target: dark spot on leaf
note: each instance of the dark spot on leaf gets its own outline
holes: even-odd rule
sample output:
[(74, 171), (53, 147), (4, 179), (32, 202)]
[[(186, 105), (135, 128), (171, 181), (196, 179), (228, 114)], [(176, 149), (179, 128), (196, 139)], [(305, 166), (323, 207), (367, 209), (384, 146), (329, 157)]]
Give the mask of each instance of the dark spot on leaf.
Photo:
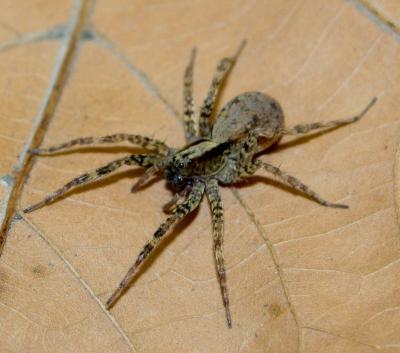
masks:
[(43, 265), (39, 264), (37, 264), (32, 268), (32, 272), (37, 278), (41, 278), (45, 277), (46, 273), (46, 269)]
[(270, 304), (268, 308), (269, 314), (270, 314), (272, 318), (276, 318), (280, 316), (283, 312), (282, 308), (277, 304)]

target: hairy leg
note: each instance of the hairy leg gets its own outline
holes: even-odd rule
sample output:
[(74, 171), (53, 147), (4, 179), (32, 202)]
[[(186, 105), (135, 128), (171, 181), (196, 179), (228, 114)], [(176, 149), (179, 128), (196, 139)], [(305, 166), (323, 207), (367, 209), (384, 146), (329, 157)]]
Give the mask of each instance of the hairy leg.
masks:
[(137, 192), (140, 188), (142, 186), (147, 182), (149, 178), (150, 178), (154, 175), (159, 171), (159, 168), (153, 165), (144, 172), (144, 173), (134, 185), (132, 186), (131, 191), (133, 193)]
[(87, 146), (96, 144), (115, 143), (126, 141), (139, 146), (156, 152), (163, 155), (167, 154), (171, 149), (163, 142), (156, 139), (150, 138), (145, 136), (119, 133), (121, 134), (116, 134), (98, 137), (89, 137), (79, 138), (45, 149), (34, 149), (30, 151), (32, 154), (36, 154), (40, 155), (45, 154), (51, 154), (56, 152), (63, 151), (70, 149), (76, 146)]
[(128, 271), (116, 290), (112, 294), (105, 304), (107, 308), (110, 308), (128, 286), (136, 274), (139, 267), (149, 255), (159, 244), (163, 237), (172, 225), (183, 218), (188, 214), (198, 207), (202, 199), (204, 192), (204, 184), (198, 181), (193, 187), (186, 200), (175, 208), (171, 216), (168, 217), (160, 226), (153, 235), (152, 239), (146, 243), (142, 250), (139, 254), (135, 262)]
[(170, 212), (174, 209), (178, 202), (180, 198), (181, 197), (179, 193), (175, 193), (173, 197), (166, 203), (163, 206), (163, 211), (166, 213), (172, 213)]
[(73, 179), (62, 187), (51, 194), (41, 201), (25, 209), (24, 208), (24, 213), (28, 213), (38, 209), (46, 205), (51, 203), (62, 196), (69, 191), (74, 189), (82, 185), (92, 182), (92, 181), (101, 179), (108, 175), (117, 169), (124, 165), (136, 165), (144, 167), (148, 167), (152, 166), (155, 161), (159, 160), (159, 158), (155, 156), (140, 154), (136, 155), (131, 155), (114, 161), (91, 172), (85, 173)]
[(186, 198), (192, 187), (191, 185), (187, 185), (184, 190), (181, 191), (176, 193), (175, 194), (163, 207), (163, 211), (166, 213), (172, 213), (176, 206), (177, 206), (178, 202), (181, 198)]
[(228, 58), (224, 58), (219, 62), (206, 98), (204, 101), (200, 111), (200, 121), (199, 119), (200, 136), (205, 137), (210, 137), (212, 128), (210, 120), (218, 95), (221, 85), (229, 72), (246, 43), (246, 41), (243, 41), (237, 51), (233, 56)]
[(375, 103), (377, 101), (377, 97), (374, 97), (368, 105), (364, 109), (361, 113), (352, 117), (346, 119), (334, 120), (327, 122), (318, 122), (307, 124), (300, 124), (290, 128), (284, 128), (280, 131), (282, 135), (292, 135), (305, 134), (311, 131), (320, 129), (325, 128), (333, 128), (348, 124), (353, 123), (361, 119)]
[(219, 282), (225, 309), (227, 324), (230, 329), (232, 324), (229, 301), (228, 291), (226, 281), (226, 275), (223, 252), (223, 226), (224, 220), (222, 200), (221, 199), (218, 188), (218, 180), (214, 179), (208, 181), (206, 187), (206, 191), (211, 207), (213, 230), (214, 252)]
[(186, 141), (189, 143), (193, 141), (197, 134), (196, 132), (194, 119), (195, 111), (193, 95), (193, 70), (196, 53), (196, 49), (193, 48), (190, 61), (185, 71), (184, 78), (183, 101), (183, 117), (185, 128)]
[(260, 166), (266, 170), (295, 189), (307, 195), (313, 199), (320, 204), (324, 206), (336, 208), (348, 208), (348, 206), (343, 204), (334, 203), (326, 200), (312, 190), (297, 178), (292, 176), (278, 168), (269, 163), (258, 160), (255, 160), (252, 165), (248, 168), (247, 172), (252, 175)]

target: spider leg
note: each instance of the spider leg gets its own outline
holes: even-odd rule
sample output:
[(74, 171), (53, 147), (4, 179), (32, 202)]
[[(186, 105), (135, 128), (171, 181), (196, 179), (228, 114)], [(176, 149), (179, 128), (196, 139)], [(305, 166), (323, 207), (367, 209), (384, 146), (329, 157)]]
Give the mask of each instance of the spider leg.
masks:
[(50, 154), (61, 151), (70, 149), (76, 146), (111, 143), (117, 143), (127, 141), (131, 143), (156, 152), (163, 155), (167, 154), (171, 149), (162, 141), (144, 136), (120, 133), (116, 134), (98, 137), (89, 137), (79, 138), (63, 143), (59, 145), (53, 146), (46, 149), (36, 149), (30, 150), (31, 153), (40, 155), (45, 154)]
[(173, 197), (163, 206), (163, 211), (166, 213), (172, 213), (177, 204), (181, 197), (186, 198), (192, 187), (191, 185), (187, 185), (182, 191), (175, 193)]
[(82, 185), (92, 182), (92, 181), (101, 179), (108, 175), (117, 169), (124, 165), (136, 165), (144, 167), (152, 166), (155, 161), (159, 160), (159, 158), (154, 156), (142, 154), (135, 155), (130, 155), (120, 159), (111, 162), (106, 165), (96, 169), (96, 170), (91, 172), (85, 173), (73, 179), (66, 184), (62, 187), (51, 194), (41, 201), (23, 210), (24, 213), (28, 213), (38, 209), (46, 205), (51, 203), (62, 196), (69, 191), (74, 189)]
[(324, 206), (336, 208), (348, 208), (348, 206), (344, 204), (334, 203), (326, 200), (312, 190), (297, 178), (290, 175), (279, 168), (269, 163), (258, 160), (255, 160), (252, 165), (248, 168), (247, 172), (252, 174), (260, 167), (262, 167), (269, 172), (289, 185), (293, 188), (307, 195), (313, 199), (320, 204)]
[(193, 141), (196, 136), (196, 131), (194, 119), (195, 111), (194, 101), (193, 96), (193, 70), (195, 59), (197, 49), (193, 48), (190, 61), (188, 65), (185, 70), (184, 78), (183, 101), (183, 117), (185, 128), (186, 141), (189, 143)]
[(205, 137), (211, 137), (211, 124), (210, 120), (221, 85), (229, 72), (246, 43), (245, 39), (240, 45), (236, 53), (232, 57), (224, 58), (219, 62), (206, 98), (204, 101), (200, 111), (200, 118), (199, 122), (200, 136)]
[(285, 128), (281, 130), (281, 135), (292, 135), (305, 134), (313, 130), (325, 128), (333, 128), (348, 124), (353, 123), (361, 119), (376, 102), (378, 97), (374, 97), (370, 102), (364, 109), (362, 112), (352, 117), (346, 119), (334, 120), (327, 122), (318, 122), (307, 124), (300, 124), (290, 128)]
[(207, 182), (206, 189), (207, 196), (211, 207), (213, 230), (214, 252), (217, 270), (218, 277), (224, 305), (228, 328), (232, 328), (232, 322), (229, 301), (228, 291), (226, 281), (226, 273), (223, 252), (223, 222), (224, 224), (223, 206), (218, 187), (218, 182), (216, 179), (212, 179)]
[(133, 193), (137, 192), (142, 185), (144, 185), (149, 178), (154, 175), (159, 171), (159, 167), (157, 167), (153, 165), (144, 172), (144, 173), (134, 185), (132, 186), (131, 191)]
[(149, 255), (159, 244), (165, 234), (174, 223), (181, 219), (198, 207), (202, 199), (205, 187), (203, 183), (197, 181), (194, 185), (186, 200), (175, 208), (171, 216), (168, 217), (159, 227), (153, 235), (152, 239), (146, 243), (142, 250), (139, 254), (134, 264), (130, 268), (116, 290), (112, 294), (105, 305), (108, 310), (115, 302), (129, 285), (136, 274), (139, 267)]
[(171, 213), (171, 212), (177, 204), (180, 198), (180, 197), (179, 193), (175, 193), (171, 199), (166, 203), (165, 203), (163, 207), (163, 211), (166, 213)]

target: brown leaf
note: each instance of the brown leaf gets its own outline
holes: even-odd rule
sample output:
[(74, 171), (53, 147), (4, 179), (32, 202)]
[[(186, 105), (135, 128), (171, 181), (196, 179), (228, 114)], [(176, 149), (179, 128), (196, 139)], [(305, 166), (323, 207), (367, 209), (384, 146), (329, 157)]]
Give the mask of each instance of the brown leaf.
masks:
[[(327, 209), (271, 180), (266, 172), (235, 189), (224, 188), (222, 193), (225, 209), (225, 257), (228, 269), (228, 285), (232, 302), (233, 330), (227, 329), (213, 261), (210, 213), (206, 204), (175, 229), (109, 313), (103, 305), (137, 255), (143, 245), (165, 216), (160, 208), (172, 195), (160, 180), (132, 195), (129, 191), (140, 172), (125, 169), (104, 181), (92, 184), (43, 209), (13, 221), (0, 262), (0, 352), (323, 352), (400, 352), (400, 244), (393, 189), (393, 166), (399, 135), (400, 87), (399, 6), (393, 1), (292, 1), (194, 1), (188, 2), (105, 0), (90, 4), (47, 1), (11, 2), (0, 15), (1, 124), (0, 195), (4, 205), (1, 216), (12, 215), (14, 205), (29, 206), (82, 172), (99, 167), (132, 151), (131, 146), (93, 148), (51, 157), (34, 157), (33, 169), (26, 149), (55, 144), (77, 137), (123, 132), (154, 136), (175, 147), (185, 144), (180, 116), (182, 96), (182, 75), (193, 46), (198, 47), (194, 84), (197, 106), (203, 101), (218, 60), (234, 52), (243, 38), (249, 40), (223, 91), (219, 107), (234, 96), (245, 91), (262, 91), (277, 98), (285, 110), (287, 125), (344, 118), (359, 113), (374, 95), (380, 100), (360, 122), (309, 139), (285, 139), (270, 154), (260, 157), (295, 175), (329, 200), (349, 204), (350, 210)], [(20, 188), (26, 184), (22, 199)]]

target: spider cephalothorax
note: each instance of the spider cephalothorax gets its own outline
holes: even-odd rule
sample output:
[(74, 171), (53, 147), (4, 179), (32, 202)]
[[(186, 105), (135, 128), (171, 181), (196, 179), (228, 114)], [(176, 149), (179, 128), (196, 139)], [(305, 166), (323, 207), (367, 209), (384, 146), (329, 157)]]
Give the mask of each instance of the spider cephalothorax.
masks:
[[(134, 263), (106, 303), (107, 308), (111, 307), (132, 280), (141, 264), (158, 245), (170, 227), (198, 207), (205, 193), (208, 197), (212, 215), (214, 252), (218, 278), (221, 289), (228, 327), (232, 325), (223, 252), (223, 208), (218, 184), (231, 185), (253, 174), (259, 167), (263, 168), (293, 188), (307, 195), (322, 205), (347, 209), (346, 205), (333, 203), (325, 200), (298, 179), (286, 173), (279, 168), (265, 161), (255, 158), (255, 154), (277, 142), (282, 136), (302, 134), (324, 128), (333, 128), (354, 122), (360, 119), (376, 101), (375, 97), (361, 113), (350, 118), (323, 123), (301, 124), (288, 129), (284, 127), (283, 111), (276, 100), (260, 92), (243, 93), (226, 104), (217, 116), (214, 125), (211, 118), (222, 81), (225, 79), (245, 43), (243, 42), (234, 57), (222, 59), (218, 66), (209, 91), (200, 111), (199, 124), (199, 132), (196, 131), (194, 120), (195, 115), (192, 91), (192, 79), (195, 54), (194, 49), (184, 76), (184, 121), (187, 145), (180, 149), (171, 148), (161, 141), (148, 137), (123, 133), (100, 137), (79, 138), (47, 149), (32, 150), (32, 154), (49, 154), (70, 148), (77, 145), (87, 145), (128, 141), (152, 152), (147, 154), (133, 154), (111, 162), (89, 173), (85, 173), (72, 180), (40, 202), (25, 209), (24, 212), (30, 212), (52, 202), (76, 187), (103, 178), (123, 165), (136, 166), (147, 168), (145, 173), (134, 186), (134, 192), (153, 174), (161, 173), (175, 192), (175, 196), (163, 208), (171, 213), (154, 233), (152, 239), (147, 242)], [(183, 198), (182, 202), (178, 204), (179, 198)]]

